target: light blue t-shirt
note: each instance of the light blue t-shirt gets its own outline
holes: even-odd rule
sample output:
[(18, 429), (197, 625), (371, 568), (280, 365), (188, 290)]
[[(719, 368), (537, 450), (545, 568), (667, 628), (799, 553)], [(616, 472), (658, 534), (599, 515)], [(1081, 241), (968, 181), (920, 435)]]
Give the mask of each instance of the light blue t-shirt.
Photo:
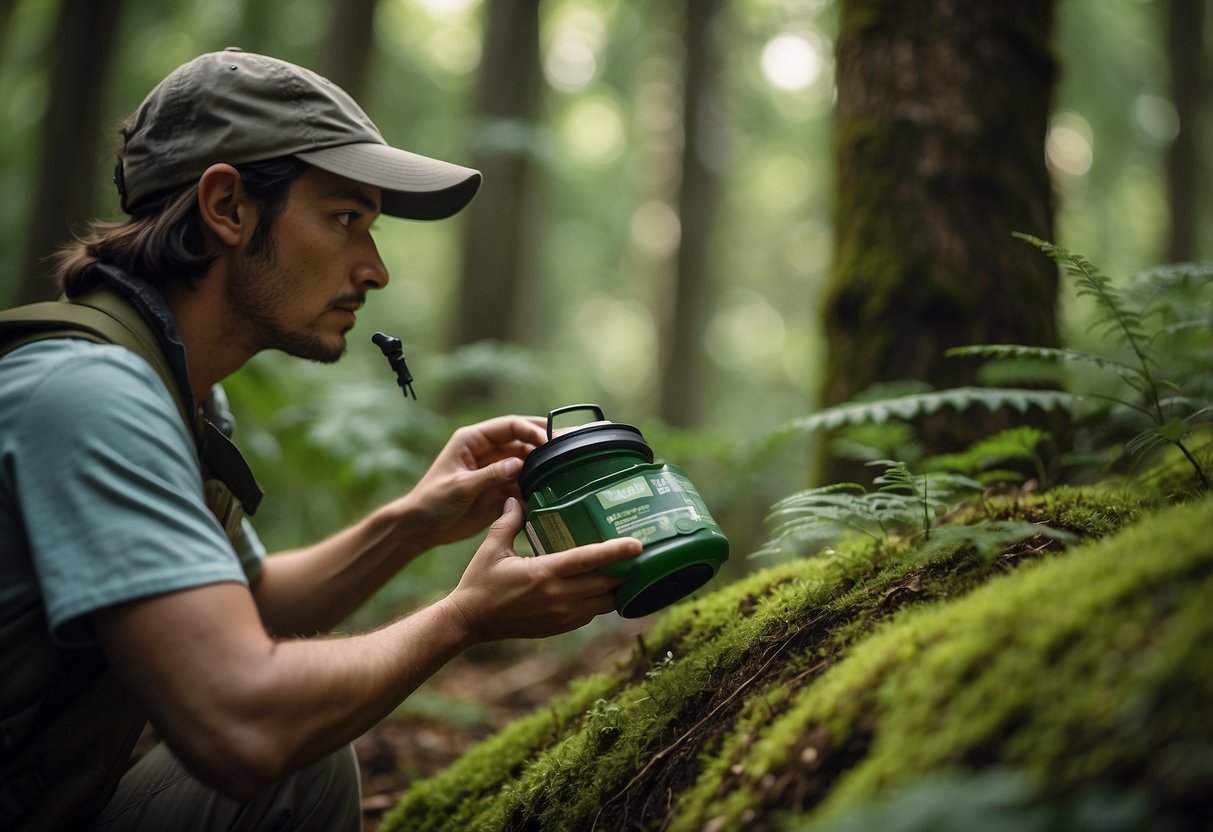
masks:
[(49, 339), (21, 347), (0, 359), (0, 621), (42, 599), (54, 637), (65, 646), (81, 646), (95, 640), (87, 616), (98, 609), (143, 597), (220, 582), (247, 582), (259, 572), (266, 552), (247, 523), (235, 550), (204, 501), (196, 449), (164, 384), (146, 361), (122, 347), (74, 339)]

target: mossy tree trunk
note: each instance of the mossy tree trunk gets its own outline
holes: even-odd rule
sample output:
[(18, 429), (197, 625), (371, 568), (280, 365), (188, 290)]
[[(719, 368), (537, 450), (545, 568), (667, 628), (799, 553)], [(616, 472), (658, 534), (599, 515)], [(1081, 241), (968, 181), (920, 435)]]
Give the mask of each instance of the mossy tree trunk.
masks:
[[(1051, 187), (1042, 151), (1056, 72), (1050, 48), (1054, 0), (1013, 0), (989, 3), (925, 0), (909, 3), (884, 0), (843, 0), (837, 49), (835, 260), (823, 313), (828, 343), (822, 405), (840, 404), (876, 382), (912, 379), (940, 388), (973, 383), (975, 366), (943, 357), (949, 347), (980, 342), (1056, 346), (1056, 268), (1032, 248), (1012, 238), (1014, 230), (1052, 240)], [(918, 426), (928, 452), (960, 446), (997, 425), (1002, 416), (980, 413)], [(854, 477), (854, 468), (836, 461), (826, 463), (827, 482)]]
[(709, 250), (720, 191), (719, 174), (708, 158), (721, 140), (718, 94), (721, 57), (718, 19), (725, 10), (722, 0), (685, 0), (685, 62), (683, 98), (683, 145), (678, 207), (681, 228), (673, 295), (669, 304), (662, 348), (661, 416), (671, 425), (693, 427), (702, 421), (705, 375), (707, 371), (704, 341), (711, 298), (716, 293), (711, 281)]

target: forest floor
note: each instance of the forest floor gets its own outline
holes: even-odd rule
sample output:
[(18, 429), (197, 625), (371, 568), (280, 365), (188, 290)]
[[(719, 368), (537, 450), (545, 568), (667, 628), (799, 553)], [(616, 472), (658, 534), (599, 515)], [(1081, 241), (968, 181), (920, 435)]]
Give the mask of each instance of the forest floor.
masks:
[(412, 696), (401, 708), (354, 742), (362, 779), (364, 832), (376, 832), (385, 813), (398, 803), (411, 783), (437, 774), (482, 740), (494, 734), (514, 719), (531, 713), (555, 697), (567, 692), (569, 680), (613, 668), (630, 657), (637, 638), (646, 628), (646, 622), (615, 618), (613, 622), (601, 620), (591, 641), (575, 648), (546, 649), (547, 642), (508, 642), (469, 651), (436, 675)]

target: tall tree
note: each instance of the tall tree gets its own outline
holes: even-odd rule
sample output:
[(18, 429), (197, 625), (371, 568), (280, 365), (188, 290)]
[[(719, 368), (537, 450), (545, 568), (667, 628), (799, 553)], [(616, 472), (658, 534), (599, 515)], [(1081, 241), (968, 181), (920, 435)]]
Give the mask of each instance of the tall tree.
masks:
[(325, 73), (329, 79), (348, 92), (358, 101), (364, 97), (369, 68), (374, 49), (374, 19), (378, 0), (333, 0), (325, 50)]
[(1172, 97), (1180, 128), (1167, 154), (1166, 171), (1171, 220), (1166, 255), (1168, 262), (1180, 262), (1194, 259), (1197, 252), (1198, 198), (1202, 191), (1198, 133), (1201, 125), (1201, 113), (1209, 88), (1209, 52), (1205, 43), (1205, 17), (1207, 0), (1170, 0), (1168, 7), (1167, 46), (1166, 52), (1170, 69)]
[(704, 340), (712, 291), (708, 254), (712, 238), (711, 231), (719, 201), (719, 176), (709, 157), (722, 138), (715, 107), (720, 71), (720, 55), (716, 23), (724, 4), (719, 0), (686, 0), (683, 136), (682, 169), (678, 201), (681, 233), (677, 256), (674, 291), (668, 309), (662, 357), (661, 414), (667, 423), (688, 428), (698, 423), (702, 414), (705, 367)]
[(481, 340), (522, 340), (519, 323), (528, 298), (532, 297), (530, 253), (537, 172), (533, 149), (526, 137), (533, 135), (541, 101), (541, 74), (539, 50), (539, 0), (496, 0), (488, 5), (488, 19), (480, 71), (476, 112), (479, 128), (473, 163), (484, 175), (482, 190), (470, 206), (463, 247), (463, 271), (454, 327), (456, 344), (466, 344)]
[(53, 41), (54, 59), (47, 110), (42, 125), (41, 149), (17, 297), (19, 303), (54, 298), (58, 290), (49, 279), (54, 267), (48, 259), (93, 212), (102, 134), (101, 120), (117, 24), (122, 6), (121, 0), (63, 0)]
[[(1042, 152), (1056, 71), (1050, 48), (1054, 0), (1009, 0), (1001, 2), (842, 0), (837, 55), (835, 258), (824, 310), (828, 347), (822, 400), (827, 405), (840, 403), (876, 382), (916, 378), (939, 387), (972, 383), (974, 366), (944, 357), (945, 349), (961, 344), (1003, 342), (1056, 346), (1057, 273), (1051, 262), (1010, 235), (1014, 230), (1052, 238), (1051, 188)], [(963, 420), (931, 421), (919, 427), (929, 451), (953, 446), (996, 424), (977, 413)], [(829, 479), (855, 471), (835, 462), (826, 466)]]

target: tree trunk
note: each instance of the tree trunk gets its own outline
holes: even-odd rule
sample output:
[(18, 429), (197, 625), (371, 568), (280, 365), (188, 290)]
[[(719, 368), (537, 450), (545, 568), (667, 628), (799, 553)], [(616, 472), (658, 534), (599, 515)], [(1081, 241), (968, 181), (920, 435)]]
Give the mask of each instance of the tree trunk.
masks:
[(662, 419), (673, 426), (694, 427), (702, 418), (705, 373), (704, 340), (713, 288), (708, 263), (712, 228), (719, 200), (719, 176), (707, 157), (720, 141), (720, 128), (712, 110), (718, 87), (720, 58), (714, 26), (723, 4), (720, 0), (686, 0), (682, 175), (678, 199), (681, 231), (674, 290), (667, 321), (667, 338), (663, 339), (661, 406)]
[(329, 30), (325, 46), (325, 75), (357, 100), (361, 101), (365, 93), (368, 74), (374, 49), (374, 19), (378, 0), (333, 0)]
[(121, 0), (63, 0), (53, 46), (55, 54), (48, 105), (43, 122), (40, 157), (16, 302), (21, 303), (52, 299), (59, 293), (52, 279), (54, 266), (50, 258), (93, 213), (101, 151), (101, 121), (115, 34), (122, 5)]
[(1166, 173), (1171, 221), (1166, 256), (1168, 262), (1185, 262), (1196, 258), (1198, 218), (1198, 197), (1201, 191), (1198, 131), (1201, 123), (1201, 110), (1208, 88), (1208, 68), (1209, 56), (1203, 38), (1206, 0), (1170, 0), (1168, 6), (1167, 53), (1171, 76), (1172, 99), (1178, 116), (1179, 130), (1167, 154)]
[[(842, 0), (837, 56), (835, 260), (824, 310), (828, 344), (823, 397), (825, 406), (846, 401), (875, 382), (914, 379), (942, 388), (973, 383), (975, 365), (943, 357), (950, 346), (990, 342), (1056, 346), (1057, 269), (1046, 257), (1010, 235), (1016, 230), (1052, 240), (1051, 187), (1042, 152), (1056, 71), (1050, 52), (1053, 0), (978, 3), (947, 0), (889, 3), (876, 0)], [(928, 453), (963, 446), (1005, 421), (982, 412), (926, 422), (918, 427)], [(834, 481), (855, 468), (828, 462), (826, 475)]]
[(531, 140), (540, 105), (539, 0), (496, 0), (489, 5), (476, 116), (480, 124), (473, 163), (484, 175), (481, 191), (470, 206), (464, 245), (463, 272), (454, 326), (456, 344), (466, 344), (482, 340), (525, 340), (521, 318), (533, 295), (531, 257), (536, 171)]

